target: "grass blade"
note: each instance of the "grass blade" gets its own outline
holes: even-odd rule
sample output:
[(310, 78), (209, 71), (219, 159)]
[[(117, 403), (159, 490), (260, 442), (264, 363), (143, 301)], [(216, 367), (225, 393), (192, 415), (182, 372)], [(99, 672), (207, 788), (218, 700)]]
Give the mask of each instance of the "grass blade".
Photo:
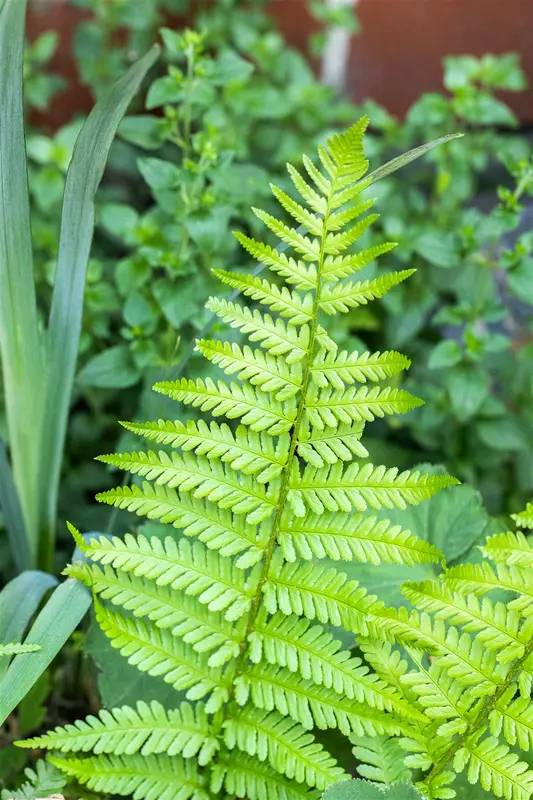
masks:
[[(25, 631), (38, 608), (46, 592), (58, 585), (57, 579), (45, 573), (36, 571), (26, 571), (8, 583), (0, 593), (0, 644), (22, 641)], [(5, 672), (10, 658), (0, 658), (0, 682)]]
[(91, 600), (90, 592), (80, 583), (72, 579), (68, 579), (57, 588), (39, 614), (24, 643), (41, 645), (39, 652), (17, 655), (12, 661), (0, 685), (0, 726), (4, 722), (46, 669), (78, 625), (89, 607)]
[(44, 526), (40, 536), (42, 544), (39, 562), (45, 569), (49, 567), (53, 549), (56, 507), (63, 446), (75, 372), (82, 318), (86, 273), (94, 227), (94, 198), (104, 170), (109, 150), (120, 122), (147, 71), (158, 57), (159, 47), (154, 47), (128, 70), (112, 87), (108, 95), (96, 104), (79, 135), (67, 176), (63, 206), (59, 251), (49, 323), (47, 346), (47, 375), (40, 455), (41, 470), (39, 484), (41, 492), (40, 511)]
[(415, 160), (423, 156), (430, 150), (455, 139), (461, 138), (465, 134), (459, 133), (452, 133), (411, 150), (393, 159), (366, 176), (365, 180), (370, 180), (371, 184), (386, 177)]
[(40, 394), (34, 388), (41, 385), (43, 364), (34, 283), (23, 115), (22, 73), (26, 0), (0, 0), (0, 155), (0, 342), (7, 420), (14, 480), (20, 497), (27, 496), (30, 502), (21, 504), (33, 562), (36, 556), (38, 531), (36, 503), (30, 501), (37, 493), (37, 449), (35, 445), (35, 422), (40, 422)]
[[(33, 559), (32, 558), (31, 547), (27, 532), (23, 514), (14, 480), (12, 471), (8, 458), (5, 443), (0, 440), (0, 505), (3, 515), (11, 551), (17, 570), (21, 572), (31, 567)], [(1, 628), (1, 616), (0, 618), (0, 630)]]

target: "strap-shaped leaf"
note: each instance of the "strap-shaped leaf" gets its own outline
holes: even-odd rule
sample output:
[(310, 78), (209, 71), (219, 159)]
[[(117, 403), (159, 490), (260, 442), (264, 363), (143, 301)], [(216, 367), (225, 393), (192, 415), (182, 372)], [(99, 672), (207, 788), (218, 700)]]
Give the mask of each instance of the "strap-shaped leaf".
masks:
[(241, 380), (246, 380), (253, 385), (259, 387), (263, 392), (274, 393), (276, 400), (283, 401), (297, 394), (301, 390), (303, 373), (300, 364), (290, 365), (281, 357), (276, 357), (258, 348), (254, 350), (247, 345), (241, 348), (237, 343), (210, 341), (197, 341), (197, 349), (209, 360), (218, 365), (228, 374), (237, 374)]
[(311, 370), (311, 377), (318, 387), (324, 388), (331, 387), (338, 390), (343, 390), (345, 386), (355, 382), (362, 383), (369, 381), (377, 382), (392, 377), (402, 371), (408, 369), (411, 363), (409, 359), (403, 355), (394, 351), (377, 352), (373, 353), (367, 351), (360, 354), (356, 351), (349, 353), (344, 350), (337, 354), (321, 351), (315, 356)]
[(336, 285), (332, 287), (325, 287), (320, 300), (320, 307), (326, 314), (335, 314), (339, 312), (347, 312), (351, 308), (366, 304), (376, 298), (380, 298), (391, 289), (411, 276), (415, 270), (404, 270), (382, 275), (372, 280), (367, 280)]
[(169, 756), (164, 754), (144, 756), (135, 754), (130, 756), (102, 755), (82, 759), (70, 758), (48, 757), (51, 763), (92, 791), (123, 796), (131, 796), (136, 800), (209, 800), (210, 796), (204, 787), (204, 780), (199, 774), (193, 759), (184, 759), (177, 756)]
[(260, 342), (262, 347), (270, 351), (273, 356), (285, 356), (288, 363), (295, 363), (302, 360), (306, 356), (310, 330), (309, 326), (304, 324), (300, 328), (284, 323), (280, 317), (274, 319), (268, 314), (262, 314), (257, 310), (252, 311), (248, 308), (229, 301), (222, 300), (217, 298), (211, 298), (205, 306), (234, 328), (242, 330), (252, 342)]
[(248, 577), (234, 566), (232, 559), (220, 556), (217, 552), (206, 550), (200, 542), (181, 539), (177, 542), (168, 536), (164, 542), (154, 537), (149, 540), (142, 535), (135, 537), (128, 533), (123, 540), (118, 538), (91, 540), (84, 550), (86, 557), (103, 564), (111, 565), (114, 569), (155, 580), (160, 586), (168, 586), (195, 597), (213, 611), (225, 611), (226, 620), (237, 620), (248, 610), (254, 591), (257, 575), (255, 571)]
[(197, 756), (200, 764), (206, 763), (218, 747), (216, 739), (211, 735), (209, 722), (203, 702), (198, 702), (193, 706), (185, 701), (176, 709), (168, 711), (157, 701), (149, 702), (139, 701), (135, 708), (125, 706), (108, 710), (103, 708), (97, 716), (92, 715), (82, 720), (55, 729), (44, 735), (17, 743), (20, 747), (45, 749), (68, 753), (93, 751), (95, 755), (106, 754), (119, 756), (140, 753), (144, 756), (164, 753), (170, 756), (181, 755), (186, 759)]
[(136, 453), (117, 454), (99, 457), (100, 461), (144, 477), (161, 485), (166, 485), (170, 488), (178, 488), (182, 492), (191, 492), (197, 498), (204, 498), (218, 504), (222, 509), (230, 508), (235, 514), (246, 514), (248, 523), (258, 523), (274, 512), (279, 491), (279, 482), (275, 481), (266, 486), (257, 482), (249, 475), (242, 475), (216, 460), (185, 453), (181, 455), (175, 452), (169, 454), (164, 451), (158, 453), (141, 451)]
[(252, 565), (262, 558), (269, 534), (268, 522), (258, 527), (247, 522), (243, 515), (234, 515), (229, 509), (222, 509), (210, 502), (197, 499), (186, 494), (181, 495), (173, 489), (144, 482), (142, 488), (135, 485), (119, 487), (96, 495), (98, 500), (122, 509), (181, 528), (186, 536), (197, 536), (209, 549), (218, 550), (224, 557), (244, 553), (235, 563), (236, 567), (244, 568)]
[(424, 563), (438, 563), (443, 558), (438, 548), (426, 541), (419, 539), (408, 530), (372, 515), (332, 513), (318, 515), (309, 513), (303, 519), (287, 513), (281, 521), (279, 542), (286, 560), (295, 562), (298, 557), (310, 560), (317, 558), (351, 561), (355, 559), (362, 562), (377, 565), (382, 563), (414, 565)]
[(250, 707), (224, 723), (224, 742), (230, 750), (236, 748), (263, 761), (267, 760), (273, 769), (300, 783), (305, 783), (322, 789), (330, 783), (345, 776), (345, 772), (321, 745), (316, 742), (311, 734), (299, 724), (275, 711), (268, 712)]
[(283, 404), (274, 400), (271, 395), (264, 393), (248, 384), (232, 383), (228, 385), (222, 381), (215, 382), (208, 378), (204, 382), (200, 378), (195, 381), (186, 379), (155, 384), (154, 390), (181, 402), (211, 413), (215, 417), (224, 416), (230, 419), (239, 419), (255, 431), (266, 431), (272, 435), (280, 434), (289, 430), (296, 415), (294, 401), (290, 400)]

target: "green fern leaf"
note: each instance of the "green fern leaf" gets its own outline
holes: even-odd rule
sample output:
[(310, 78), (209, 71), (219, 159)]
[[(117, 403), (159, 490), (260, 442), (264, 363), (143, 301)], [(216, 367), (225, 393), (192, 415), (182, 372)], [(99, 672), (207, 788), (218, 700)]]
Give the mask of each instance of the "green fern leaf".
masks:
[(481, 548), (484, 555), (498, 563), (504, 563), (510, 566), (516, 566), (524, 568), (533, 566), (533, 548), (528, 538), (521, 532), (508, 532), (495, 535), (488, 538), (485, 546)]
[(530, 697), (514, 697), (517, 690), (516, 684), (512, 684), (509, 688), (497, 701), (489, 716), (491, 734), (496, 737), (503, 733), (505, 739), (510, 746), (518, 745), (523, 750), (527, 752), (533, 749), (533, 705)]
[(135, 800), (210, 800), (203, 781), (192, 760), (162, 755), (142, 756), (138, 755), (126, 756), (110, 756), (102, 755), (82, 759), (49, 757), (51, 763), (92, 791), (123, 796), (130, 796)]
[(214, 274), (223, 282), (238, 290), (251, 298), (269, 306), (273, 311), (277, 311), (282, 317), (288, 318), (290, 325), (301, 325), (311, 321), (313, 308), (313, 298), (311, 294), (307, 294), (303, 297), (291, 291), (285, 287), (280, 288), (264, 279), (250, 275), (242, 275), (222, 270), (213, 270)]
[(288, 244), (296, 250), (306, 260), (313, 262), (318, 262), (320, 255), (320, 251), (319, 242), (315, 239), (311, 239), (298, 231), (288, 226), (263, 210), (251, 207), (256, 217), (262, 221), (280, 240)]
[(341, 423), (334, 427), (317, 428), (310, 425), (308, 419), (303, 419), (300, 427), (297, 451), (304, 461), (316, 467), (321, 467), (327, 464), (335, 464), (338, 460), (349, 461), (355, 455), (361, 458), (368, 458), (368, 450), (361, 444), (360, 439), (363, 433), (365, 422), (358, 422), (345, 424)]
[(132, 573), (136, 576), (156, 580), (159, 586), (169, 586), (188, 595), (196, 597), (212, 611), (225, 611), (225, 619), (236, 620), (248, 610), (257, 580), (257, 571), (248, 576), (235, 567), (231, 559), (222, 557), (218, 553), (206, 550), (200, 543), (181, 539), (177, 543), (168, 536), (163, 543), (155, 537), (149, 540), (142, 535), (137, 537), (128, 535), (123, 539), (92, 539), (85, 549), (85, 555), (94, 561), (110, 565), (116, 570)]
[(389, 242), (385, 242), (371, 247), (354, 254), (333, 256), (328, 254), (324, 262), (323, 272), (324, 280), (330, 282), (335, 282), (348, 277), (355, 272), (359, 271), (374, 261), (379, 257), (394, 249), (397, 243)]
[(237, 747), (242, 751), (263, 761), (267, 760), (272, 768), (291, 779), (323, 789), (331, 783), (347, 775), (307, 730), (297, 723), (275, 711), (267, 712), (251, 708), (224, 723), (224, 740), (227, 747), (232, 750)]
[(379, 520), (374, 516), (365, 516), (358, 514), (327, 513), (322, 515), (308, 514), (304, 519), (289, 515), (281, 522), (279, 543), (286, 561), (296, 561), (298, 557), (308, 560), (315, 558), (326, 558), (349, 561), (355, 559), (363, 563), (378, 565), (382, 563), (414, 565), (424, 563), (437, 563), (442, 560), (442, 555), (436, 547), (425, 540), (421, 540), (399, 525), (392, 525), (388, 520)]
[(342, 351), (335, 355), (322, 351), (316, 355), (311, 368), (311, 378), (319, 388), (325, 388), (330, 387), (342, 391), (345, 386), (355, 382), (364, 383), (368, 381), (380, 381), (392, 377), (410, 366), (410, 360), (401, 354), (393, 351), (371, 353), (367, 351), (362, 353)]
[(173, 489), (144, 482), (142, 486), (120, 487), (96, 495), (98, 500), (152, 519), (158, 519), (162, 522), (182, 528), (185, 536), (196, 536), (210, 549), (217, 550), (226, 557), (243, 553), (235, 563), (238, 568), (245, 568), (251, 566), (261, 559), (268, 539), (270, 529), (267, 522), (258, 527), (247, 523), (243, 515), (235, 515), (230, 511), (187, 495), (181, 495)]
[(354, 746), (353, 751), (354, 756), (360, 762), (357, 767), (357, 771), (362, 777), (374, 782), (382, 783), (387, 785), (401, 781), (411, 781), (411, 772), (404, 764), (405, 753), (396, 739), (385, 737), (349, 737)]
[(475, 783), (479, 780), (483, 788), (488, 791), (492, 791), (497, 797), (504, 797), (508, 800), (528, 800), (533, 790), (533, 771), (529, 770), (527, 764), (520, 762), (518, 756), (510, 751), (508, 747), (499, 743), (497, 739), (491, 737), (483, 739), (480, 743), (467, 743), (457, 753), (454, 760), (454, 769), (460, 773), (468, 764), (468, 771), (467, 776), (470, 783)]
[(325, 239), (324, 252), (328, 255), (337, 255), (343, 252), (350, 247), (360, 238), (361, 238), (371, 225), (379, 218), (379, 214), (370, 214), (362, 219), (352, 227), (339, 233), (328, 233)]
[(245, 755), (239, 752), (234, 752), (230, 754), (221, 755), (219, 762), (212, 772), (211, 791), (216, 794), (224, 787), (228, 796), (234, 796), (244, 798), (248, 800), (285, 800), (318, 800), (319, 796), (317, 791), (309, 790), (305, 785), (289, 779), (281, 775), (269, 765), (260, 761), (255, 757)]
[(289, 401), (284, 404), (277, 403), (267, 394), (255, 389), (251, 385), (232, 383), (228, 385), (220, 380), (215, 384), (209, 377), (205, 382), (200, 379), (196, 381), (184, 379), (176, 381), (159, 383), (154, 386), (154, 390), (181, 402), (210, 412), (214, 416), (225, 416), (229, 419), (239, 419), (255, 431), (266, 431), (272, 435), (281, 434), (291, 429), (296, 413), (294, 402)]
[(126, 706), (109, 710), (102, 709), (97, 716), (89, 716), (85, 720), (59, 727), (44, 735), (17, 743), (19, 747), (45, 749), (66, 753), (94, 751), (95, 755), (131, 755), (137, 753), (148, 755), (165, 753), (169, 756), (181, 755), (185, 758), (198, 757), (200, 764), (206, 764), (218, 748), (217, 739), (211, 736), (209, 720), (202, 701), (193, 706), (184, 701), (177, 709), (168, 711), (158, 702), (147, 703), (139, 701), (135, 709)]
[[(398, 507), (404, 509), (410, 504), (417, 504), (427, 499), (440, 490), (455, 483), (455, 479), (442, 475), (430, 475), (406, 471), (399, 473), (396, 468), (387, 469), (381, 466), (352, 464), (345, 469), (340, 462), (330, 467), (318, 469), (308, 465), (304, 470), (302, 475), (294, 475), (291, 484), (292, 494), (289, 498), (297, 516), (304, 516), (306, 505), (313, 512), (321, 514), (325, 511), (349, 511), (353, 508), (363, 512), (370, 506), (375, 509)], [(300, 498), (303, 506), (297, 505)]]
[(290, 216), (307, 229), (311, 233), (318, 237), (322, 236), (324, 224), (321, 218), (299, 204), (277, 186), (270, 184), (271, 191), (280, 204)]
[(137, 453), (117, 454), (99, 457), (100, 461), (155, 481), (159, 484), (185, 492), (192, 492), (194, 497), (200, 499), (204, 498), (215, 503), (223, 509), (231, 509), (236, 514), (246, 514), (246, 518), (249, 523), (258, 523), (267, 518), (274, 512), (279, 488), (277, 480), (266, 486), (257, 482), (249, 475), (242, 475), (218, 461), (200, 456), (195, 457), (188, 453), (181, 455), (175, 452), (169, 454), (164, 451), (158, 453), (141, 451)]
[(377, 418), (382, 418), (388, 415), (405, 413), (421, 405), (424, 402), (405, 391), (390, 387), (359, 387), (353, 386), (340, 390), (331, 388), (319, 389), (318, 387), (311, 390), (306, 412), (310, 424), (320, 429), (327, 427), (334, 427), (340, 423), (348, 424), (352, 422), (370, 422)]
[(253, 386), (257, 386), (264, 392), (274, 393), (276, 400), (282, 401), (294, 396), (299, 392), (302, 386), (302, 373), (301, 366), (297, 364), (297, 369), (292, 368), (281, 358), (273, 356), (258, 349), (252, 350), (247, 344), (242, 348), (236, 343), (209, 341), (197, 341), (197, 348), (205, 358), (221, 367), (228, 374), (237, 374), (239, 379), (249, 381)]
[(5, 644), (0, 644), (0, 656), (10, 656), (27, 653), (31, 653), (36, 652), (41, 649), (40, 645), (27, 644), (15, 643), (7, 643)]
[(392, 273), (387, 273), (372, 280), (367, 280), (343, 284), (325, 288), (320, 301), (320, 307), (326, 314), (335, 314), (339, 312), (346, 312), (351, 308), (366, 304), (375, 299), (380, 298), (391, 289), (412, 275), (416, 270), (404, 270)]
[(316, 267), (290, 257), (266, 244), (254, 240), (237, 231), (235, 236), (244, 249), (251, 254), (253, 258), (269, 267), (273, 271), (285, 278), (287, 282), (294, 285), (298, 290), (307, 291), (315, 288), (317, 280)]
[(519, 513), (510, 515), (515, 522), (518, 527), (533, 529), (533, 502), (527, 503), (527, 505), (525, 510)]
[(158, 422), (136, 423), (122, 423), (127, 430), (162, 444), (179, 447), (186, 451), (194, 450), (197, 454), (222, 460), (234, 469), (247, 474), (255, 474), (258, 481), (264, 483), (279, 475), (285, 465), (289, 448), (289, 436), (282, 435), (276, 440), (262, 433), (258, 433), (240, 425), (234, 432), (227, 424), (223, 423), (188, 420), (186, 424), (179, 421), (169, 421), (159, 420)]

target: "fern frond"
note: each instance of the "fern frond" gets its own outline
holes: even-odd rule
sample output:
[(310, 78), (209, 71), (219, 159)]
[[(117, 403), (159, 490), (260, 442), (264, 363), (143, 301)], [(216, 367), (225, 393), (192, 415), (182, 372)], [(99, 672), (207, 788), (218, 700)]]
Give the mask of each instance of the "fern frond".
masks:
[(230, 754), (222, 754), (218, 763), (212, 771), (211, 791), (217, 793), (224, 787), (228, 795), (249, 800), (309, 800), (318, 800), (319, 792), (315, 790), (310, 790), (304, 785), (283, 776), (267, 764), (254, 757), (234, 751)]
[(196, 652), (181, 640), (173, 637), (170, 631), (149, 626), (142, 620), (111, 612), (99, 603), (96, 607), (96, 618), (100, 627), (109, 639), (112, 647), (119, 650), (129, 663), (141, 671), (153, 676), (158, 676), (178, 690), (187, 690), (187, 699), (198, 700), (210, 693), (214, 693), (215, 703), (223, 702), (228, 697), (228, 688), (224, 681), (220, 668), (209, 667), (207, 656)]
[(198, 702), (193, 706), (185, 701), (176, 709), (168, 711), (156, 700), (149, 703), (139, 701), (135, 709), (127, 706), (108, 710), (102, 709), (97, 716), (91, 715), (84, 720), (58, 727), (44, 735), (16, 743), (20, 747), (36, 749), (46, 749), (64, 753), (85, 752), (93, 751), (97, 755), (131, 755), (137, 753), (148, 755), (165, 753), (169, 756), (182, 755), (185, 759), (197, 756), (200, 764), (206, 764), (218, 748), (218, 741), (211, 734), (210, 725), (204, 703)]
[(366, 304), (375, 299), (380, 298), (395, 286), (414, 274), (415, 270), (404, 270), (392, 273), (387, 273), (372, 280), (366, 280), (353, 283), (341, 284), (325, 288), (321, 297), (320, 306), (323, 311), (328, 314), (335, 314), (339, 312), (346, 312), (351, 308)]
[(310, 373), (312, 379), (318, 387), (323, 388), (330, 386), (334, 389), (343, 391), (345, 386), (355, 382), (364, 383), (368, 381), (380, 381), (392, 377), (402, 371), (409, 368), (411, 363), (409, 359), (401, 354), (394, 351), (390, 351), (371, 353), (367, 351), (362, 353), (342, 351), (336, 355), (321, 350), (315, 357)]
[(290, 257), (267, 244), (257, 241), (236, 231), (235, 236), (244, 249), (255, 259), (286, 279), (288, 283), (295, 285), (298, 290), (307, 291), (316, 287), (317, 278), (316, 267)]
[(498, 651), (497, 659), (501, 661), (510, 661), (523, 655), (528, 638), (520, 633), (520, 615), (500, 602), (494, 603), (488, 598), (484, 598), (481, 602), (475, 594), (464, 595), (452, 591), (437, 581), (426, 581), (419, 583), (407, 583), (403, 585), (402, 592), (409, 601), (420, 610), (433, 613), (436, 619), (444, 619), (454, 624), (462, 626), (465, 631), (477, 633), (477, 639), (487, 647)]
[(338, 460), (349, 461), (355, 455), (361, 458), (368, 458), (368, 452), (359, 440), (363, 433), (365, 422), (358, 422), (338, 425), (334, 427), (318, 428), (310, 426), (308, 419), (303, 419), (300, 427), (297, 451), (304, 461), (316, 467), (321, 467), (327, 464), (335, 464)]
[(485, 556), (498, 563), (504, 563), (510, 566), (516, 566), (524, 568), (533, 566), (533, 547), (529, 538), (519, 531), (515, 533), (513, 532), (502, 533), (489, 537), (481, 550)]
[(300, 364), (289, 366), (282, 358), (273, 356), (259, 349), (253, 350), (246, 345), (242, 348), (236, 343), (209, 341), (197, 341), (197, 348), (205, 358), (221, 367), (229, 375), (237, 373), (239, 379), (249, 381), (253, 386), (257, 386), (264, 392), (274, 393), (277, 400), (282, 401), (294, 396), (299, 392), (302, 386), (302, 373)]
[(131, 432), (162, 444), (179, 447), (186, 451), (194, 450), (197, 454), (221, 460), (236, 470), (246, 474), (255, 474), (258, 481), (264, 483), (279, 475), (285, 465), (289, 448), (289, 437), (283, 434), (276, 440), (266, 434), (253, 431), (241, 425), (234, 431), (225, 423), (220, 424), (212, 420), (208, 425), (204, 420), (188, 420), (186, 424), (179, 421), (168, 421), (160, 420), (156, 422), (136, 423), (122, 423), (125, 428)]
[(285, 615), (293, 614), (343, 627), (347, 630), (364, 635), (368, 635), (368, 622), (373, 620), (373, 613), (383, 605), (355, 581), (349, 581), (346, 575), (334, 568), (327, 569), (318, 564), (283, 562), (278, 551), (272, 560), (266, 582), (263, 587), (265, 608), (273, 615), (279, 608)]
[(132, 796), (133, 800), (210, 800), (209, 795), (204, 786), (204, 780), (199, 774), (193, 760), (163, 755), (148, 756), (134, 755), (128, 756), (104, 755), (81, 759), (49, 757), (51, 763), (92, 791), (123, 796)]
[(120, 487), (98, 494), (97, 499), (121, 509), (130, 511), (140, 515), (182, 528), (185, 535), (191, 537), (196, 536), (210, 549), (217, 550), (226, 557), (243, 553), (235, 563), (238, 568), (245, 568), (251, 566), (261, 559), (268, 539), (269, 531), (268, 522), (258, 527), (246, 522), (245, 516), (233, 514), (230, 510), (220, 508), (214, 504), (186, 495), (181, 495), (173, 489), (144, 482), (141, 488), (135, 485)]
[(505, 739), (510, 746), (518, 745), (523, 750), (527, 752), (533, 749), (533, 705), (530, 697), (521, 696), (513, 698), (517, 690), (516, 684), (512, 684), (509, 688), (496, 703), (489, 716), (491, 734), (496, 737), (503, 733)]
[(291, 779), (322, 789), (331, 783), (346, 776), (344, 771), (320, 744), (316, 743), (313, 736), (299, 724), (275, 711), (268, 712), (250, 708), (241, 712), (235, 717), (224, 722), (224, 742), (231, 751), (236, 747), (263, 762), (267, 760), (272, 768)]
[(314, 262), (318, 262), (320, 255), (320, 246), (318, 241), (301, 234), (298, 230), (291, 228), (270, 214), (260, 209), (252, 207), (252, 210), (256, 217), (264, 223), (268, 229), (272, 231), (280, 240), (288, 244), (307, 261)]
[(26, 653), (31, 653), (39, 651), (41, 649), (41, 645), (30, 644), (12, 643), (8, 643), (4, 644), (0, 644), (0, 656), (9, 656), (21, 654)]
[(306, 411), (310, 424), (320, 429), (327, 427), (335, 427), (340, 423), (348, 424), (352, 422), (370, 422), (377, 418), (382, 418), (387, 415), (402, 414), (422, 405), (423, 401), (407, 392), (393, 387), (360, 387), (353, 386), (340, 390), (330, 388), (310, 390), (310, 396)]
[(340, 230), (345, 227), (348, 223), (355, 219), (368, 210), (374, 205), (375, 199), (371, 198), (354, 205), (355, 206), (349, 206), (335, 213), (328, 215), (327, 222), (327, 232)]
[(160, 586), (155, 582), (126, 573), (119, 573), (107, 566), (103, 568), (80, 563), (76, 563), (65, 570), (66, 574), (83, 582), (94, 592), (115, 605), (130, 611), (137, 617), (144, 617), (155, 623), (158, 628), (170, 629), (173, 636), (180, 637), (197, 652), (206, 652), (217, 651), (209, 657), (208, 665), (219, 666), (238, 655), (244, 630), (242, 624), (234, 626), (226, 620), (221, 612), (213, 612), (195, 599), (184, 594), (175, 592), (167, 586)]
[(454, 768), (457, 772), (461, 772), (468, 766), (467, 776), (470, 783), (475, 783), (479, 781), (484, 789), (492, 792), (498, 797), (503, 797), (507, 800), (528, 800), (533, 790), (533, 771), (529, 770), (527, 764), (520, 762), (518, 756), (510, 751), (507, 746), (499, 743), (498, 739), (489, 736), (478, 743), (467, 742), (457, 753), (454, 760)]
[(351, 246), (360, 238), (361, 238), (371, 225), (379, 218), (379, 214), (369, 214), (350, 228), (339, 233), (328, 233), (325, 238), (324, 251), (327, 255), (337, 255), (343, 252)]
[(237, 569), (231, 559), (222, 557), (218, 553), (206, 550), (199, 542), (180, 539), (177, 543), (168, 536), (163, 542), (154, 537), (149, 540), (142, 535), (135, 537), (128, 534), (123, 540), (116, 538), (91, 540), (85, 549), (86, 556), (96, 562), (110, 565), (116, 570), (132, 573), (136, 576), (154, 580), (161, 586), (169, 586), (188, 595), (196, 597), (212, 611), (225, 611), (226, 620), (236, 620), (246, 612), (253, 596), (256, 580), (256, 571), (249, 576)]
[(208, 500), (215, 503), (222, 509), (230, 509), (236, 514), (246, 514), (246, 518), (249, 523), (258, 523), (270, 516), (275, 509), (279, 487), (275, 481), (267, 486), (256, 482), (250, 474), (240, 474), (222, 463), (202, 456), (194, 456), (186, 452), (182, 455), (175, 452), (169, 454), (162, 450), (157, 453), (140, 451), (136, 453), (117, 454), (98, 457), (102, 462), (144, 477), (159, 484), (185, 492), (191, 492), (195, 498)]
[(394, 525), (386, 520), (378, 520), (376, 516), (365, 516), (358, 514), (327, 513), (322, 515), (308, 514), (304, 519), (289, 514), (281, 523), (279, 543), (286, 561), (296, 561), (298, 556), (306, 560), (327, 557), (334, 560), (357, 561), (378, 565), (382, 563), (414, 565), (424, 563), (437, 563), (443, 559), (442, 555), (436, 547), (425, 540), (421, 540), (399, 525)]
[(337, 256), (329, 255), (325, 259), (322, 273), (325, 281), (334, 282), (347, 278), (355, 272), (359, 271), (374, 261), (380, 256), (389, 252), (396, 246), (396, 243), (390, 242), (385, 242), (371, 247), (354, 254)]
[(392, 688), (372, 674), (359, 658), (351, 657), (349, 652), (341, 649), (341, 643), (335, 640), (331, 633), (307, 620), (293, 616), (285, 616), (279, 612), (267, 620), (264, 614), (258, 617), (256, 630), (250, 637), (252, 660), (258, 664), (263, 657), (270, 664), (285, 667), (292, 672), (297, 672), (305, 679), (332, 689), (341, 695), (381, 710), (386, 710), (407, 718), (416, 719), (421, 717), (415, 708), (404, 701)]
[(276, 710), (284, 716), (289, 716), (309, 730), (316, 726), (321, 729), (337, 728), (346, 735), (353, 733), (360, 735), (399, 734), (402, 730), (402, 721), (389, 713), (338, 695), (334, 690), (318, 687), (313, 683), (291, 673), (285, 669), (263, 664), (254, 666), (246, 675), (240, 676), (236, 679), (237, 698), (241, 704), (247, 700), (249, 693), (256, 707), (269, 711)]
[(533, 529), (533, 502), (527, 503), (527, 505), (525, 510), (519, 513), (511, 514), (512, 519), (513, 519), (518, 527), (524, 528)]
[(313, 213), (298, 203), (285, 192), (275, 185), (270, 184), (271, 191), (274, 196), (287, 213), (301, 225), (314, 235), (320, 237), (323, 232), (324, 224), (321, 217)]
[(314, 513), (321, 514), (325, 511), (349, 511), (353, 508), (363, 512), (370, 506), (375, 509), (398, 507), (403, 510), (410, 504), (417, 504), (427, 499), (440, 490), (455, 483), (455, 479), (442, 475), (430, 475), (406, 471), (399, 473), (396, 468), (388, 469), (382, 466), (352, 464), (345, 469), (340, 462), (330, 467), (319, 469), (307, 465), (301, 475), (295, 474), (292, 479), (289, 500), (297, 516), (305, 516), (307, 506)]
[(288, 325), (301, 325), (311, 321), (313, 308), (313, 298), (311, 294), (307, 294), (302, 297), (298, 294), (290, 291), (287, 287), (279, 287), (257, 276), (247, 275), (242, 275), (218, 269), (214, 269), (214, 274), (224, 283), (267, 306), (279, 313), (281, 317), (288, 318)]
[(411, 781), (411, 772), (404, 764), (405, 752), (399, 744), (397, 739), (383, 736), (377, 737), (357, 737), (351, 736), (350, 740), (353, 745), (353, 753), (356, 759), (360, 762), (357, 766), (358, 773), (364, 778), (371, 781), (388, 785), (401, 781)]
[(270, 395), (257, 390), (247, 383), (242, 384), (232, 383), (228, 385), (222, 381), (215, 383), (208, 377), (205, 382), (200, 379), (195, 381), (185, 379), (155, 384), (154, 390), (181, 402), (211, 413), (214, 417), (223, 415), (230, 419), (239, 419), (255, 431), (266, 431), (272, 435), (280, 434), (290, 430), (296, 413), (293, 401), (289, 400), (283, 404), (275, 401)]
[(302, 198), (316, 214), (324, 215), (327, 210), (327, 202), (326, 198), (320, 195), (327, 195), (330, 188), (330, 183), (306, 156), (303, 157), (304, 165), (309, 175), (319, 190), (321, 194), (318, 194), (306, 181), (298, 170), (290, 164), (287, 164), (287, 170), (294, 186)]

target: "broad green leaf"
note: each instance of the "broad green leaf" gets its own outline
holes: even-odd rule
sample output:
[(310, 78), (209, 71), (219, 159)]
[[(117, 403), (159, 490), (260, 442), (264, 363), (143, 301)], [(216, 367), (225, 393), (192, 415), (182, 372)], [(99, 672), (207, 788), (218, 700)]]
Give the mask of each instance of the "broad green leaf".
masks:
[(90, 359), (80, 371), (77, 377), (77, 385), (85, 387), (114, 388), (127, 388), (138, 382), (140, 375), (136, 368), (128, 346), (124, 345), (119, 345), (108, 349)]
[(332, 784), (326, 788), (323, 794), (323, 800), (424, 800), (424, 796), (410, 783), (402, 782), (397, 783), (387, 786), (381, 786), (372, 782), (360, 779), (351, 779)]
[(444, 381), (449, 393), (452, 409), (458, 421), (464, 423), (471, 419), (478, 411), (489, 392), (488, 375), (480, 366), (468, 364), (462, 364), (453, 369), (450, 369), (444, 377)]
[(39, 614), (25, 640), (25, 644), (38, 644), (41, 648), (38, 652), (18, 655), (12, 661), (0, 685), (0, 726), (21, 701), (49, 665), (75, 629), (88, 609), (91, 600), (90, 593), (83, 585), (72, 579), (68, 579), (57, 588)]
[(67, 176), (64, 199), (58, 259), (50, 314), (47, 343), (48, 371), (45, 390), (45, 403), (41, 445), (39, 452), (40, 471), (40, 513), (46, 517), (44, 538), (48, 539), (44, 546), (46, 561), (53, 546), (57, 497), (61, 460), (77, 357), (81, 328), (86, 274), (94, 227), (94, 198), (104, 171), (108, 153), (120, 122), (147, 71), (158, 57), (159, 47), (154, 47), (138, 61), (112, 86), (108, 95), (97, 103), (88, 118), (77, 140)]

